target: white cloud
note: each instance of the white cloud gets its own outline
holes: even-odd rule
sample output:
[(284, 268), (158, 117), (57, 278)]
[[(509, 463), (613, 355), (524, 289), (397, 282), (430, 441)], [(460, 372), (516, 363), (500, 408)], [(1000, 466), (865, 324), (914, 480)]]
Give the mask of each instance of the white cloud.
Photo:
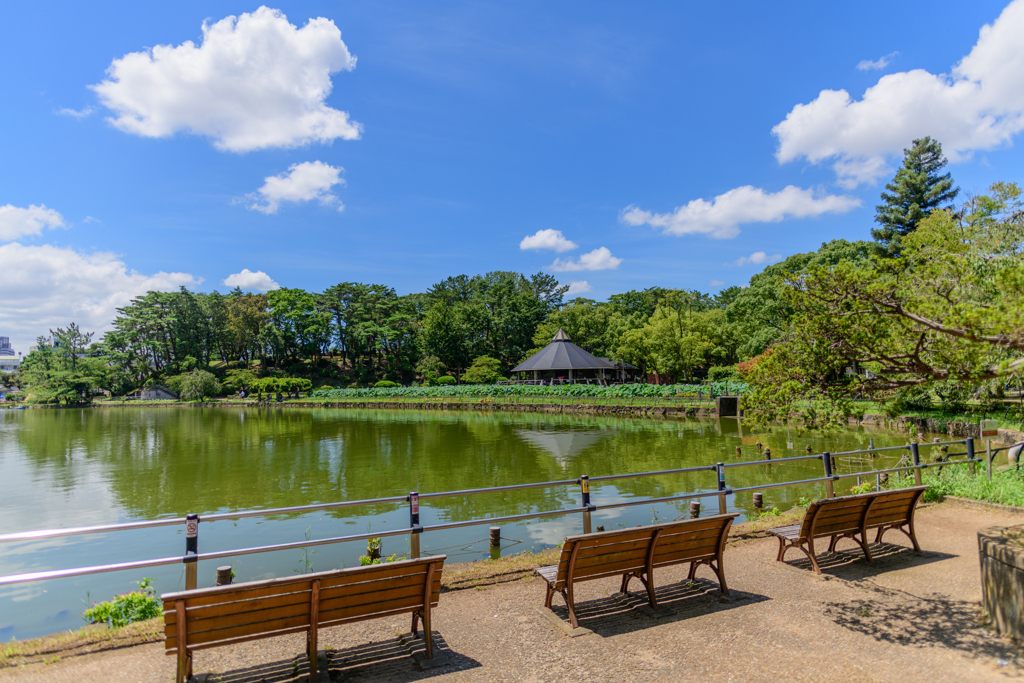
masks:
[(76, 118), (83, 118), (89, 116), (93, 111), (92, 107), (87, 106), (81, 110), (76, 110), (68, 108), (60, 108), (55, 112), (59, 115), (70, 116)]
[(580, 256), (578, 262), (571, 259), (556, 259), (549, 268), (554, 271), (559, 272), (592, 271), (597, 270), (608, 270), (617, 269), (624, 259), (614, 257), (606, 247), (601, 247)]
[(520, 243), (520, 250), (527, 250), (532, 249), (539, 250), (551, 250), (560, 253), (577, 248), (578, 245), (564, 237), (561, 231), (552, 229), (543, 229), (537, 231), (535, 234), (524, 237)]
[(66, 224), (60, 213), (43, 205), (31, 205), (27, 208), (20, 208), (9, 204), (0, 208), (0, 241), (9, 241), (24, 236), (41, 234), (43, 228), (67, 228)]
[(777, 193), (766, 193), (763, 189), (750, 186), (742, 186), (717, 196), (710, 202), (703, 199), (696, 199), (670, 213), (656, 214), (631, 205), (621, 212), (620, 219), (626, 224), (636, 226), (646, 224), (672, 235), (704, 234), (716, 239), (728, 239), (736, 237), (740, 232), (738, 226), (747, 223), (776, 222), (788, 218), (803, 218), (819, 216), (825, 213), (840, 213), (848, 211), (860, 205), (860, 200), (849, 196), (829, 195), (816, 198), (811, 190), (788, 186)]
[(733, 265), (740, 266), (751, 264), (757, 265), (774, 263), (782, 259), (781, 254), (768, 255), (763, 251), (758, 251), (746, 257), (742, 257), (736, 260)]
[(709, 282), (709, 286), (714, 287), (720, 287), (724, 285), (724, 281), (718, 280), (712, 280)]
[(83, 219), (83, 223), (102, 223), (102, 221), (91, 216), (87, 216)]
[(592, 291), (593, 287), (585, 280), (578, 281), (570, 281), (569, 288), (566, 293), (566, 296), (578, 296)]
[(123, 131), (146, 137), (167, 137), (181, 130), (212, 138), (217, 149), (238, 152), (277, 147), (289, 148), (313, 142), (330, 142), (338, 138), (349, 140), (360, 137), (361, 125), (349, 120), (349, 114), (324, 104), (332, 89), (330, 74), (355, 68), (356, 58), (350, 54), (335, 23), (325, 18), (310, 19), (300, 30), (290, 23), (281, 11), (261, 6), (256, 12), (228, 17), (212, 24), (204, 22), (202, 43), (198, 46), (189, 40), (178, 46), (163, 45), (115, 59), (107, 70), (108, 78), (92, 87), (103, 104), (117, 114), (108, 121)]
[(225, 285), (232, 288), (238, 287), (244, 290), (262, 292), (280, 289), (280, 285), (272, 279), (264, 271), (251, 271), (244, 268), (241, 272), (230, 275), (221, 282)]
[(824, 90), (810, 103), (796, 105), (772, 131), (778, 139), (777, 158), (781, 164), (803, 158), (815, 164), (830, 159), (841, 182), (848, 187), (877, 180), (889, 171), (885, 159), (899, 155), (915, 139), (928, 135), (942, 143), (944, 152), (953, 162), (967, 159), (974, 151), (992, 149), (1009, 143), (1024, 126), (1024, 0), (1013, 0), (993, 24), (982, 27), (978, 41), (970, 52), (948, 74), (935, 75), (921, 69), (885, 75), (857, 101), (844, 90)]
[(282, 202), (303, 202), (316, 200), (325, 206), (336, 206), (340, 212), (345, 208), (337, 196), (328, 191), (335, 185), (346, 183), (340, 176), (344, 169), (340, 167), (334, 167), (319, 161), (292, 164), (286, 172), (279, 175), (266, 177), (264, 185), (247, 197), (253, 202), (247, 207), (270, 215), (276, 213)]
[(875, 70), (879, 70), (888, 66), (899, 53), (895, 51), (875, 60), (863, 60), (857, 64), (857, 69), (862, 71)]
[(145, 275), (132, 270), (114, 254), (106, 252), (84, 254), (68, 248), (61, 248), (49, 245), (25, 246), (15, 242), (0, 246), (0, 261), (3, 265), (4, 279), (4, 305), (0, 307), (0, 329), (11, 337), (16, 350), (26, 352), (37, 336), (49, 334), (49, 330), (67, 326), (71, 322), (77, 323), (86, 331), (98, 332), (95, 339), (102, 336), (116, 316), (116, 309), (129, 303), (131, 299), (150, 290), (173, 291), (182, 286), (197, 286), (202, 280), (190, 274), (177, 272)]

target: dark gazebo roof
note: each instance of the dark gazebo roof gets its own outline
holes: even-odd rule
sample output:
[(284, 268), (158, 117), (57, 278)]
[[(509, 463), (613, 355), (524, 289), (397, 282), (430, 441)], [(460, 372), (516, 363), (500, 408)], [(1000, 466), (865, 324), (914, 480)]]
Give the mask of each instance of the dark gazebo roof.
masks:
[(558, 370), (590, 370), (603, 369), (612, 370), (616, 369), (616, 364), (594, 356), (572, 342), (564, 330), (559, 329), (551, 343), (512, 370), (514, 372)]

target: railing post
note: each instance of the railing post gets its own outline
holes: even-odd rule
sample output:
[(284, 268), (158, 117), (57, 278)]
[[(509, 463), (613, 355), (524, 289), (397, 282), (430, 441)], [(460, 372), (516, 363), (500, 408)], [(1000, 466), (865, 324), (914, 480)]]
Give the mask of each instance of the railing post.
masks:
[(965, 439), (965, 442), (969, 465), (969, 471), (972, 476), (975, 472), (975, 453), (974, 440), (971, 436)]
[(986, 462), (987, 478), (989, 484), (992, 480), (992, 454), (991, 439), (986, 439)]
[(716, 464), (718, 486), (719, 514), (727, 514), (727, 489), (725, 479), (725, 467), (724, 463), (720, 462)]
[(591, 512), (595, 507), (591, 504), (590, 493), (589, 479), (588, 475), (582, 475), (578, 481), (581, 487), (581, 502), (583, 509), (583, 530), (585, 534), (591, 533), (592, 525)]
[(910, 446), (912, 462), (915, 468), (914, 472), (915, 480), (915, 484), (919, 487), (922, 483), (922, 470), (919, 451), (919, 444), (916, 442), (911, 442)]
[(419, 505), (418, 492), (412, 490), (406, 500), (410, 503), (410, 527), (411, 531), (410, 538), (410, 559), (416, 559), (420, 558), (420, 536), (422, 529), (420, 522)]
[(828, 452), (823, 452), (821, 455), (826, 480), (825, 484), (826, 490), (826, 497), (831, 498), (835, 498), (834, 488), (832, 462), (831, 454)]
[(183, 560), (185, 564), (185, 586), (186, 590), (193, 590), (197, 588), (197, 569), (198, 541), (199, 515), (195, 513), (189, 513), (186, 517), (186, 545), (185, 556)]

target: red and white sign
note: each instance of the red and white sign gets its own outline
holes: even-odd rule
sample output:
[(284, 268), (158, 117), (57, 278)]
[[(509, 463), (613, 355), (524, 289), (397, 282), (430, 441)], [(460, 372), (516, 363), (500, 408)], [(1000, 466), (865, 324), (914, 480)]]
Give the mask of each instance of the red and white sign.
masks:
[(198, 520), (188, 520), (186, 523), (186, 538), (196, 538), (198, 534)]
[(419, 513), (418, 494), (413, 494), (410, 496), (411, 504), (411, 513), (415, 515)]

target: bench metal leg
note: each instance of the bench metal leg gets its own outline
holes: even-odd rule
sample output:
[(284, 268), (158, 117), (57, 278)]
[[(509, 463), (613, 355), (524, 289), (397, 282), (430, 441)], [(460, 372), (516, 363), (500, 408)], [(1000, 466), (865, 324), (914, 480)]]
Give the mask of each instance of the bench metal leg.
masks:
[(805, 551), (802, 546), (798, 546), (809, 556), (812, 566), (813, 572), (820, 575), (821, 571), (817, 561), (812, 537), (808, 539), (807, 543), (808, 547)]
[(575, 610), (574, 597), (574, 593), (572, 583), (568, 583), (565, 594), (564, 595), (569, 615), (570, 625), (574, 628), (578, 628), (579, 625)]
[(427, 659), (433, 659), (434, 655), (432, 638), (431, 615), (431, 610), (429, 604), (424, 610), (423, 616), (424, 638)]

